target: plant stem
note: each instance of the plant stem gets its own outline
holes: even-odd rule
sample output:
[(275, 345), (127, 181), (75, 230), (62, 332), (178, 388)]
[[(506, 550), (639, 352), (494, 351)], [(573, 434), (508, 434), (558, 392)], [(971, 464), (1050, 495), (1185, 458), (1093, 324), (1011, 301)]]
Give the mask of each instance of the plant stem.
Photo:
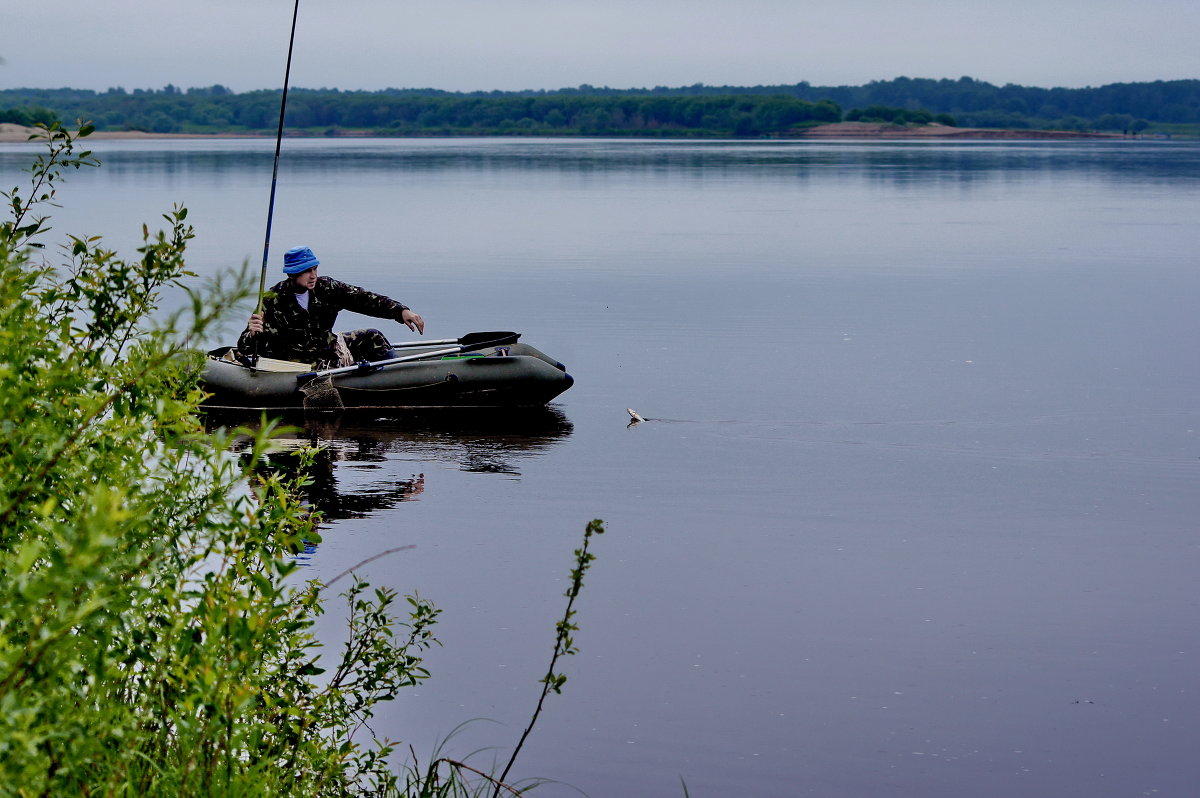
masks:
[(595, 556), (587, 552), (592, 534), (602, 534), (604, 530), (603, 522), (597, 518), (586, 526), (582, 548), (575, 550), (576, 566), (571, 573), (571, 584), (565, 595), (568, 599), (562, 620), (556, 625), (557, 633), (554, 648), (546, 676), (542, 679), (543, 687), (536, 706), (529, 723), (525, 729), (503, 771), (496, 782), (493, 798), (498, 798), (501, 789), (526, 740), (532, 731), (540, 715), (546, 698), (550, 691), (559, 692), (565, 678), (555, 673), (556, 664), (561, 655), (575, 653), (569, 633), (575, 628), (570, 622), (574, 614), (573, 604), (581, 589), (583, 577)]

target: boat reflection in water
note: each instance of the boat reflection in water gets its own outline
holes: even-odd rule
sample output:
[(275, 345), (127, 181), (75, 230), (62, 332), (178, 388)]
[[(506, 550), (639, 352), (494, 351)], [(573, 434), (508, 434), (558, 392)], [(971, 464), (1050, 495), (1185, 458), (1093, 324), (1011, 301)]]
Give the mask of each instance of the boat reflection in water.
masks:
[[(420, 497), (425, 485), (424, 464), (456, 464), (461, 471), (519, 476), (521, 460), (541, 453), (570, 435), (574, 428), (559, 409), (546, 406), (514, 409), (433, 409), (402, 411), (345, 411), (335, 414), (293, 412), (274, 415), (285, 428), (256, 467), (256, 473), (304, 477), (308, 483), (302, 489), (302, 499), (320, 511), (325, 522), (367, 517)], [(209, 431), (225, 428), (261, 429), (263, 416), (257, 411), (208, 411), (204, 417)], [(319, 448), (310, 464), (303, 464), (296, 452), (308, 446)], [(248, 438), (239, 446), (244, 453), (250, 447)]]

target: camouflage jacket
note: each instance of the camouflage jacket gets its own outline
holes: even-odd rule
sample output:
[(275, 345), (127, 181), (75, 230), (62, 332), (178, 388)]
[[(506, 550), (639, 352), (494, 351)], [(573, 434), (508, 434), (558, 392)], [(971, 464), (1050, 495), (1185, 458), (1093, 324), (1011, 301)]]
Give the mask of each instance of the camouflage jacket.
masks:
[(252, 337), (246, 329), (241, 335), (237, 345), (239, 350), (269, 357), (311, 363), (329, 359), (332, 355), (335, 339), (333, 328), (339, 311), (346, 310), (374, 317), (401, 321), (406, 305), (381, 295), (321, 275), (311, 292), (307, 311), (296, 300), (293, 284), (290, 278), (272, 286), (264, 296), (263, 305), (264, 331)]

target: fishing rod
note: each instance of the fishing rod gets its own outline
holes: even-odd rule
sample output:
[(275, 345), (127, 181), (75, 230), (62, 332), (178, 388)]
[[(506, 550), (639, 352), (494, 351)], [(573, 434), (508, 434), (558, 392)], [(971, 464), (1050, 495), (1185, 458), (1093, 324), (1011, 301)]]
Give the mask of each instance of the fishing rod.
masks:
[(295, 0), (284, 79), (276, 141), (263, 253), (256, 314), (262, 314), (272, 225), (282, 138), (283, 133), (290, 74), (298, 14), (299, 0)]

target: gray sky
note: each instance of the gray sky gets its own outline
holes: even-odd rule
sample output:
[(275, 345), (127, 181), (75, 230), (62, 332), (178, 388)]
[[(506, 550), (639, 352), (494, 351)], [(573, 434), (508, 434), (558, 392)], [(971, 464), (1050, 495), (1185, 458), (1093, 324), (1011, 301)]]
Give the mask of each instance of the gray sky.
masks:
[[(558, 88), (584, 84), (617, 87), (780, 84), (851, 85), (897, 77), (955, 78), (965, 75), (998, 84), (1081, 86), (1130, 81), (1200, 78), (1200, 1), (1184, 0), (776, 0), (301, 0), (292, 86), (352, 89), (430, 87), (451, 90)], [(159, 88), (169, 83), (184, 88), (219, 83), (238, 91), (281, 85), (293, 0), (201, 0), (190, 2), (132, 0), (13, 2), (0, 11), (0, 87)]]

